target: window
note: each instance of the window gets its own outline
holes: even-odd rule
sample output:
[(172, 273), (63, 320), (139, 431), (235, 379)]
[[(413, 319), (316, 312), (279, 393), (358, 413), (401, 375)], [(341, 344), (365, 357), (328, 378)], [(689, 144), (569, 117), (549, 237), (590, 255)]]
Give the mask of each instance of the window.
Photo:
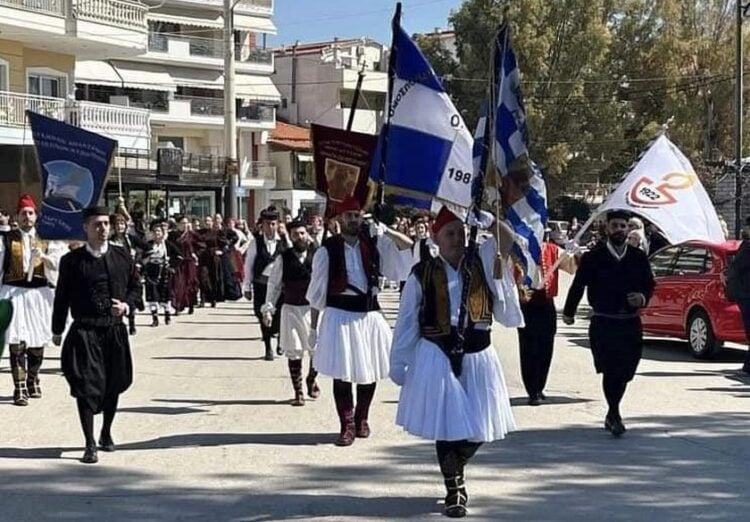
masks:
[(662, 249), (651, 257), (651, 265), (653, 273), (655, 277), (662, 277), (671, 275), (676, 255), (679, 251), (679, 247), (669, 247), (671, 248)]
[(47, 97), (62, 98), (66, 96), (67, 86), (67, 76), (61, 73), (49, 70), (42, 71), (30, 71), (27, 73), (28, 83), (28, 90), (29, 94), (43, 96)]
[(7, 61), (0, 59), (0, 91), (9, 91), (9, 65)]
[(708, 252), (705, 248), (685, 247), (681, 250), (674, 268), (674, 273), (680, 275), (694, 275), (706, 273), (708, 265)]

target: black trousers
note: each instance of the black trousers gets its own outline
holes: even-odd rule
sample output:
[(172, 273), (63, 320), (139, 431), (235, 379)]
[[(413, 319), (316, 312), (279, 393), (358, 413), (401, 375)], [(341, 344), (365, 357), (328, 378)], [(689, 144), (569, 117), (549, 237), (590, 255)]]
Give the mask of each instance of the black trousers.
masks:
[(557, 323), (556, 311), (553, 300), (532, 301), (521, 306), (522, 311), (525, 321), (525, 327), (518, 330), (522, 379), (528, 395), (532, 397), (543, 392), (546, 385), (553, 354), (553, 349)]

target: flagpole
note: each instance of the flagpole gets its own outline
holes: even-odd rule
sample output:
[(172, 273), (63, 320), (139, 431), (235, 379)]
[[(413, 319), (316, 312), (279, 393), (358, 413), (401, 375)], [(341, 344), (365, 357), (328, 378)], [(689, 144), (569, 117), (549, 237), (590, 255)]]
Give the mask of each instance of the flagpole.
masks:
[(375, 218), (379, 222), (382, 212), (382, 208), (384, 204), (384, 199), (385, 173), (387, 165), (388, 144), (390, 131), (391, 109), (392, 105), (396, 58), (397, 54), (396, 38), (397, 32), (400, 28), (402, 10), (402, 6), (401, 2), (397, 2), (395, 12), (392, 21), (392, 39), (389, 57), (388, 68), (388, 81), (387, 104), (385, 115), (385, 121), (381, 129), (383, 136), (378, 177), (378, 181), (377, 194), (375, 208)]
[[(469, 240), (465, 255), (461, 264), (461, 274), (463, 285), (458, 318), (457, 331), (457, 342), (450, 350), (450, 360), (452, 368), (455, 374), (460, 376), (465, 344), (466, 322), (468, 311), (468, 302), (472, 277), (472, 270), (478, 251), (477, 237), (478, 233), (478, 227), (475, 222), (470, 229)], [(467, 220), (472, 211), (477, 217), (481, 208), (482, 196), (484, 188), (484, 179), (491, 153), (494, 137), (495, 106), (487, 107), (487, 115), (479, 170), (475, 175), (472, 187), (472, 194), (473, 204), (467, 215)], [(492, 71), (490, 75), (488, 88), (490, 92), (488, 98), (492, 104), (495, 98), (497, 72), (496, 68), (498, 32), (493, 39), (493, 49), (491, 57), (491, 65)]]

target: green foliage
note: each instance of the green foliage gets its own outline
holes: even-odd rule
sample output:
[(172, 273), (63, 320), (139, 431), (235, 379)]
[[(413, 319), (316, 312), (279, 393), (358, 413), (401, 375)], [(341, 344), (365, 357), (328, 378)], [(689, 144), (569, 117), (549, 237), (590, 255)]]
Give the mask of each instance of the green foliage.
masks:
[(489, 69), (492, 37), (506, 14), (511, 25), (513, 43), (521, 70), (530, 133), (532, 158), (543, 166), (553, 198), (577, 181), (616, 181), (662, 124), (670, 122), (669, 134), (701, 171), (703, 161), (733, 157), (734, 0), (467, 0), (449, 17), (456, 32), (457, 56), (453, 56), (435, 40), (424, 38), (419, 42), (440, 75), (448, 76), (447, 88), (470, 128), (476, 123), (480, 103), (485, 97)]

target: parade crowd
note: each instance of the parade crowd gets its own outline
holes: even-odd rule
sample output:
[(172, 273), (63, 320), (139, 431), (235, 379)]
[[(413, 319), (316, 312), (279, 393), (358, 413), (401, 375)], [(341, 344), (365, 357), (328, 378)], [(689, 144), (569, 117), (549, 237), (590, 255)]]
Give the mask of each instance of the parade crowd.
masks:
[[(378, 381), (389, 378), (402, 388), (395, 422), (410, 434), (435, 442), (437, 458), (446, 488), (445, 515), (462, 518), (468, 512), (464, 468), (483, 443), (502, 439), (516, 428), (501, 362), (491, 343), (493, 323), (518, 330), (523, 382), (531, 405), (543, 404), (557, 324), (558, 269), (575, 275), (562, 315), (564, 323), (572, 325), (584, 292), (593, 311), (589, 332), (594, 361), (608, 406), (603, 426), (616, 437), (626, 433), (619, 405), (642, 357), (642, 332), (638, 311), (647, 304), (655, 285), (647, 256), (642, 222), (622, 211), (609, 211), (587, 249), (561, 247), (547, 237), (542, 247), (540, 284), (530, 287), (523, 282), (523, 270), (510, 254), (516, 238), (511, 228), (484, 212), (462, 217), (444, 207), (436, 214), (424, 213), (386, 226), (365, 213), (356, 199), (341, 201), (327, 224), (320, 215), (294, 215), (271, 207), (263, 210), (255, 226), (216, 214), (201, 221), (185, 216), (147, 219), (140, 211), (94, 207), (83, 210), (86, 242), (45, 241), (36, 234), (37, 204), (29, 195), (19, 199), (16, 216), (0, 215), (1, 303), (10, 303), (5, 340), (9, 346), (15, 405), (24, 406), (43, 395), (39, 375), (48, 343), (62, 345), (61, 366), (77, 406), (85, 442), (84, 463), (98, 462), (98, 451), (116, 451), (111, 430), (120, 396), (134, 380), (129, 338), (136, 334), (135, 312), (150, 313), (152, 328), (168, 326), (175, 316), (226, 301), (251, 300), (253, 312), (261, 326), (265, 360), (286, 356), (293, 395), (291, 404), (298, 407), (320, 396), (319, 373), (331, 378), (340, 431), (335, 445), (348, 446), (372, 433), (368, 418)], [(387, 281), (398, 283), (401, 294), (399, 314), (393, 331), (380, 311), (378, 296)], [(465, 264), (467, 224), (482, 230), (474, 261)], [(104, 414), (98, 443), (94, 436), (94, 415)], [(463, 288), (467, 271), (469, 288)]]

